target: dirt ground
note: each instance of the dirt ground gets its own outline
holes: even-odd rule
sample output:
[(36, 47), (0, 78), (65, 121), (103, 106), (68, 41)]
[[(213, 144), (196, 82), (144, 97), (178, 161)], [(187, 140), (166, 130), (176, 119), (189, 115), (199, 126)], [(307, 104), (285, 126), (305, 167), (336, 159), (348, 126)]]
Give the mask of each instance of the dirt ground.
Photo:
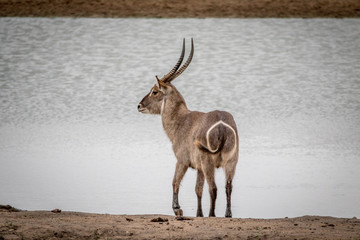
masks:
[(0, 213), (0, 240), (21, 239), (92, 239), (96, 240), (101, 239), (353, 239), (360, 239), (360, 220), (355, 218), (350, 219), (314, 216), (306, 216), (295, 218), (269, 219), (209, 218), (193, 218), (177, 219), (173, 216), (153, 215), (121, 215), (93, 214), (73, 212), (49, 211), (18, 211), (12, 208), (1, 208)]
[(0, 0), (0, 16), (22, 16), (45, 17), (57, 16), (78, 17), (162, 17), (166, 18), (181, 17), (193, 17), (197, 18), (212, 17), (300, 17), (308, 18), (311, 17), (360, 17), (360, 0), (220, 0), (146, 0), (40, 0)]

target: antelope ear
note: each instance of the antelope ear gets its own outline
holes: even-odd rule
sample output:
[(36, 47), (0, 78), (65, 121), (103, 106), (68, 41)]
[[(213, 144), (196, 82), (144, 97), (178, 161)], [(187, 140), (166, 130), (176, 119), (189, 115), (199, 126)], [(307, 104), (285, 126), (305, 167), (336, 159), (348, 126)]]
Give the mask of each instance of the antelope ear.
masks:
[(159, 89), (159, 90), (165, 94), (168, 88), (167, 84), (161, 80), (156, 76), (157, 81), (156, 85)]

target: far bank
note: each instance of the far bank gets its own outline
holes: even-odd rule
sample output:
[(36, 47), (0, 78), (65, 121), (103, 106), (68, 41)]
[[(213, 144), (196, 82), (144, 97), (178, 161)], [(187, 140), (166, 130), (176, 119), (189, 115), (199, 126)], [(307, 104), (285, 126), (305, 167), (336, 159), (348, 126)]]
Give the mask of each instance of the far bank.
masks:
[(5, 17), (12, 17), (16, 16), (29, 17), (136, 17), (159, 18), (202, 18), (211, 17), (220, 18), (224, 17), (229, 18), (312, 18), (316, 17), (327, 18), (331, 18), (360, 17), (360, 1), (356, 0), (292, 0), (275, 0), (271, 1), (265, 0), (225, 0), (221, 1), (213, 0), (190, 0), (183, 1), (151, 0), (142, 1), (126, 0), (92, 0), (88, 1), (76, 0), (69, 1), (65, 0), (50, 1), (44, 0), (19, 0), (15, 1), (9, 0), (2, 0), (0, 3), (0, 16)]

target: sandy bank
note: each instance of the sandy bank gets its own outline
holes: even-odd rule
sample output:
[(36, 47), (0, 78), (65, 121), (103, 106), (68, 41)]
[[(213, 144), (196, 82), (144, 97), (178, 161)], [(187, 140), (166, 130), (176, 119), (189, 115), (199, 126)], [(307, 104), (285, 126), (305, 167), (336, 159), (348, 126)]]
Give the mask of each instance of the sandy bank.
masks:
[(205, 218), (189, 218), (185, 220), (177, 220), (174, 216), (151, 215), (137, 215), (133, 216), (125, 215), (90, 214), (86, 213), (68, 212), (55, 213), (47, 211), (19, 211), (1, 210), (0, 215), (0, 239), (55, 239), (59, 238), (68, 239), (189, 239), (294, 239), (360, 239), (360, 220), (355, 218), (351, 219), (314, 216), (306, 216), (295, 218), (271, 219), (247, 219)]

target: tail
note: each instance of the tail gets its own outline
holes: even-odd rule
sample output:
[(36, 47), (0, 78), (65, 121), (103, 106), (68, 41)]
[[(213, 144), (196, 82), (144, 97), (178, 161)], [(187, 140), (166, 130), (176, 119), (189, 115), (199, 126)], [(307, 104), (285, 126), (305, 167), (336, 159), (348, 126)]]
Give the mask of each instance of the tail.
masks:
[(214, 150), (210, 150), (205, 146), (198, 140), (195, 140), (194, 143), (197, 148), (204, 152), (212, 154), (216, 154), (220, 152), (223, 148), (224, 144), (224, 141), (221, 141), (219, 146)]
[(222, 121), (219, 121), (210, 127), (206, 133), (206, 144), (204, 144), (199, 140), (195, 140), (194, 143), (197, 148), (204, 152), (212, 154), (216, 154), (223, 150), (226, 139), (226, 127), (229, 126)]

